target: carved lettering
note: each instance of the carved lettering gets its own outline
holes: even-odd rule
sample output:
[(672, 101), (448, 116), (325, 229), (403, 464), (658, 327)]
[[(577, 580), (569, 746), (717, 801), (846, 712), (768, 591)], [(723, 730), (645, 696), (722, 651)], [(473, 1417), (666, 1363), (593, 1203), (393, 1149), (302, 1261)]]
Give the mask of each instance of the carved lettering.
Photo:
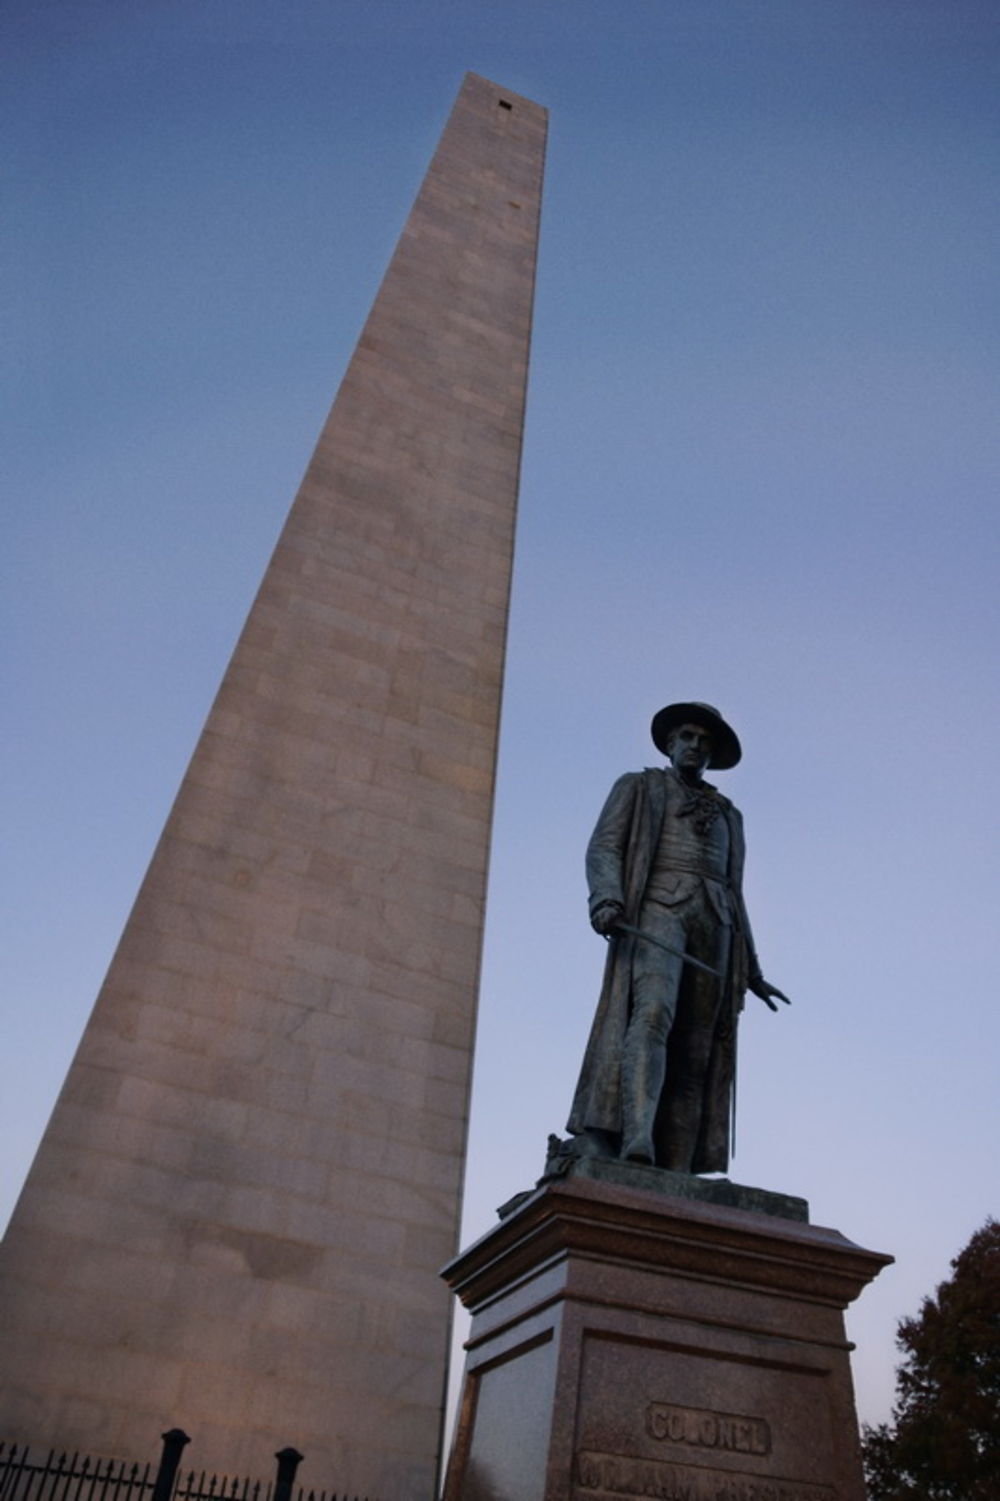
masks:
[(652, 1438), (661, 1441), (762, 1456), (771, 1453), (771, 1436), (769, 1426), (763, 1419), (683, 1407), (654, 1401), (646, 1409), (646, 1431)]
[(581, 1450), (576, 1455), (576, 1486), (582, 1492), (629, 1497), (652, 1497), (659, 1501), (837, 1501), (838, 1493), (835, 1487), (817, 1483), (750, 1475), (629, 1456)]

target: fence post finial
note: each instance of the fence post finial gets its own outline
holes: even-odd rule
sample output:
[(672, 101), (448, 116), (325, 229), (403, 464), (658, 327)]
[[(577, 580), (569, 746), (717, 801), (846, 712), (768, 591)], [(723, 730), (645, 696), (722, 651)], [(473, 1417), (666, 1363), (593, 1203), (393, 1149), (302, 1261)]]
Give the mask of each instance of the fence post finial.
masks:
[(152, 1501), (170, 1501), (177, 1470), (179, 1466), (183, 1449), (190, 1441), (190, 1437), (181, 1428), (174, 1428), (161, 1435), (163, 1446), (159, 1467), (153, 1491)]
[(304, 1456), (289, 1445), (275, 1454), (278, 1465), (272, 1501), (291, 1501), (291, 1494), (297, 1469)]

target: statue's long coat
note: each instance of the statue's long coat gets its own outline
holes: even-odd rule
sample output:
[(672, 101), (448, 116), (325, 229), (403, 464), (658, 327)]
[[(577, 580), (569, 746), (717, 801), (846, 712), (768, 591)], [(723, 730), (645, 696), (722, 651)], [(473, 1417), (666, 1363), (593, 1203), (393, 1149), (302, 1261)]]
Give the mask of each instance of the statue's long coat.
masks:
[[(624, 923), (639, 927), (640, 912), (666, 810), (665, 772), (655, 768), (623, 775), (611, 790), (588, 847), (587, 864), (591, 912), (604, 901), (621, 903)], [(735, 1073), (737, 1020), (749, 974), (759, 973), (742, 895), (745, 848), (741, 814), (729, 800), (716, 792), (729, 832), (729, 885), (733, 896), (734, 926), (728, 973), (721, 982), (725, 988), (718, 1014), (706, 1084), (702, 1126), (692, 1172), (724, 1172), (728, 1168)], [(620, 1060), (631, 1010), (632, 962), (637, 940), (624, 934), (611, 938), (603, 985), (568, 1124), (574, 1135), (591, 1128), (620, 1136), (622, 1128)]]

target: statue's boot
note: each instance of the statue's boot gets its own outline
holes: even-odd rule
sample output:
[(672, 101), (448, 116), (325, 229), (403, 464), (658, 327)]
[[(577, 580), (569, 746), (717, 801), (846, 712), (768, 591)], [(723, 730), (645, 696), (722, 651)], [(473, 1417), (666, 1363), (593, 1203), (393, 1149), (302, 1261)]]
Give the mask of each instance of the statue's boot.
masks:
[(659, 1141), (661, 1150), (660, 1166), (679, 1173), (691, 1174), (701, 1131), (705, 1107), (706, 1081), (712, 1035), (705, 1027), (696, 1047), (691, 1037), (681, 1059), (682, 1067), (677, 1068), (671, 1082), (660, 1123)]
[(660, 1045), (651, 1045), (647, 1039), (627, 1037), (622, 1063), (623, 1143), (620, 1156), (623, 1160), (655, 1165), (656, 1158), (653, 1130), (665, 1076), (665, 1049)]
[(692, 1174), (692, 1165), (693, 1149), (687, 1145), (680, 1146), (673, 1144), (667, 1148), (661, 1166), (672, 1172), (687, 1174)]
[(655, 1165), (655, 1148), (651, 1134), (642, 1134), (633, 1137), (627, 1142), (622, 1151), (622, 1159), (626, 1161), (650, 1165)]
[(586, 1128), (583, 1132), (572, 1138), (572, 1145), (577, 1155), (581, 1157), (613, 1158), (616, 1154), (613, 1139), (609, 1137), (607, 1132), (593, 1128)]

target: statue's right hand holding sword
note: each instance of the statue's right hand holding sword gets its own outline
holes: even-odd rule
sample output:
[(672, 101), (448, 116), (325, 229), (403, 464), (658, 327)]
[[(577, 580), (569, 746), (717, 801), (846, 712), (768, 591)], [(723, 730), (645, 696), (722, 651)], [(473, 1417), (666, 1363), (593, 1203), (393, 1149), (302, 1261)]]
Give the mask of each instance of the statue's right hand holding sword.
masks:
[[(615, 932), (622, 932), (643, 940), (679, 957), (686, 963), (720, 978), (720, 971), (710, 965), (646, 932), (622, 921), (622, 909), (617, 903), (608, 902), (599, 904), (592, 914), (591, 921), (594, 930), (603, 936), (610, 938)], [(787, 1004), (792, 1004), (787, 996), (764, 979), (763, 975), (753, 975), (748, 982), (748, 988), (773, 1011), (779, 1010), (771, 997), (775, 997)]]

